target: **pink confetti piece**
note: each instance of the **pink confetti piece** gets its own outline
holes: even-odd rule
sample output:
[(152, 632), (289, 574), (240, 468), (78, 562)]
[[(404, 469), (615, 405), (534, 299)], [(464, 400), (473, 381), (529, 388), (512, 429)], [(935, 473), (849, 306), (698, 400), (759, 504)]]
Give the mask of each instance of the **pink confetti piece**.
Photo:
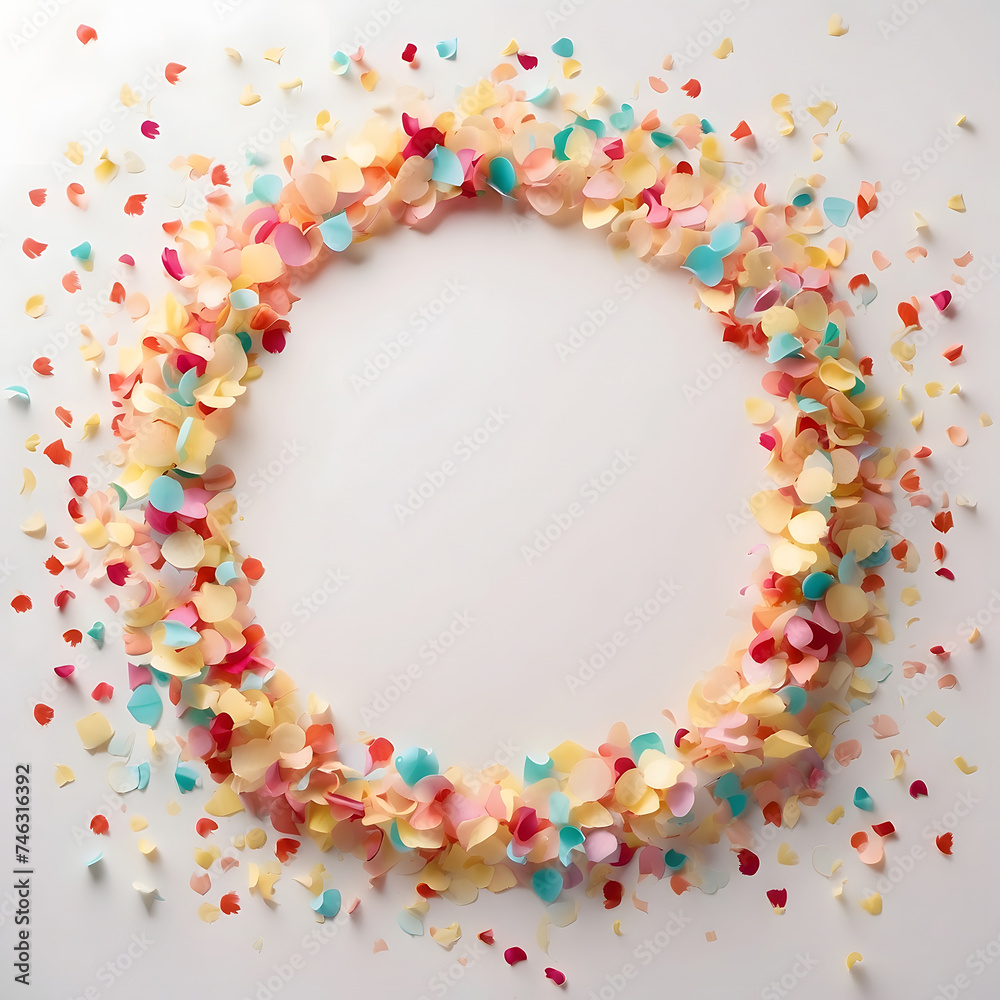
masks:
[(149, 139), (155, 139), (159, 134), (159, 124), (151, 120), (146, 120), (141, 123), (140, 130), (143, 136)]
[(928, 794), (928, 790), (925, 782), (921, 779), (916, 779), (911, 784), (909, 788), (909, 793), (911, 797), (915, 799), (922, 796), (926, 797)]
[(527, 956), (524, 950), (517, 946), (507, 948), (504, 952), (504, 959), (508, 965), (513, 966), (521, 962), (526, 961)]

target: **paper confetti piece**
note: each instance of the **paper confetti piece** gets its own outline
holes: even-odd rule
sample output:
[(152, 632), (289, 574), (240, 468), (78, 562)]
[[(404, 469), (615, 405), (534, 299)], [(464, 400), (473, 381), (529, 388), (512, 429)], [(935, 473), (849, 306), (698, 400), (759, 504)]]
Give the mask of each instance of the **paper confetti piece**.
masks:
[(456, 58), (458, 44), (457, 38), (453, 38), (437, 42), (435, 47), (439, 57), (450, 60)]
[(513, 966), (521, 962), (526, 961), (527, 956), (524, 950), (517, 946), (507, 948), (504, 952), (504, 960), (508, 965)]
[(849, 29), (844, 23), (840, 14), (835, 13), (830, 15), (828, 22), (827, 31), (830, 36), (836, 37), (840, 37), (846, 34)]
[(968, 775), (974, 773), (978, 770), (978, 765), (969, 765), (962, 756), (954, 757), (954, 763), (962, 772), (964, 774)]
[(55, 776), (55, 780), (58, 787), (62, 787), (69, 783), (75, 782), (75, 775), (72, 769), (66, 765), (56, 765)]

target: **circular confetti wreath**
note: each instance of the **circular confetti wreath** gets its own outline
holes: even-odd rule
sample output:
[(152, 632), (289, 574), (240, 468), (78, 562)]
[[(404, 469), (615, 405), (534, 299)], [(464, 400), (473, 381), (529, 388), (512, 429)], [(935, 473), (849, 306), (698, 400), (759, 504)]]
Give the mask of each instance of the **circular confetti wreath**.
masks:
[[(729, 877), (704, 866), (705, 848), (726, 833), (744, 847), (750, 836), (733, 823), (755, 816), (778, 826), (795, 824), (801, 804), (817, 800), (834, 729), (871, 696), (889, 669), (872, 647), (890, 636), (877, 568), (889, 559), (891, 453), (875, 432), (883, 400), (867, 391), (871, 359), (855, 357), (831, 278), (847, 252), (846, 240), (823, 232), (846, 223), (852, 204), (799, 184), (785, 203), (769, 201), (763, 184), (750, 194), (727, 182), (721, 146), (708, 123), (688, 113), (666, 130), (654, 116), (636, 124), (627, 105), (605, 122), (570, 112), (560, 123), (540, 122), (534, 105), (496, 75), (461, 94), (461, 113), (445, 112), (428, 124), (404, 113), (400, 126), (376, 117), (347, 146), (347, 155), (307, 165), (285, 156), (285, 174), (257, 176), (246, 204), (234, 206), (223, 186), (212, 190), (205, 217), (178, 229), (161, 262), (178, 287), (150, 316), (139, 344), (121, 351), (121, 370), (111, 376), (119, 477), (107, 490), (91, 492), (71, 509), (81, 536), (102, 558), (108, 579), (121, 590), (133, 712), (139, 721), (159, 721), (162, 687), (189, 727), (175, 779), (183, 792), (194, 788), (201, 759), (218, 786), (204, 808), (217, 818), (248, 810), (267, 817), (275, 830), (359, 856), (372, 879), (385, 874), (404, 856), (420, 856), (422, 893), (445, 893), (460, 903), (528, 881), (546, 902), (582, 879), (588, 864), (626, 865), (638, 852), (641, 872), (712, 892)], [(764, 391), (786, 405), (775, 421), (773, 404), (757, 401), (751, 412), (775, 487), (753, 495), (750, 508), (769, 536), (766, 561), (754, 581), (753, 638), (697, 681), (688, 699), (688, 728), (632, 736), (620, 722), (596, 750), (566, 741), (516, 775), (498, 765), (471, 782), (459, 767), (443, 768), (432, 751), (362, 734), (347, 741), (335, 732), (331, 707), (312, 694), (303, 710), (293, 679), (266, 658), (266, 637), (248, 602), (264, 567), (241, 553), (229, 530), (236, 512), (234, 472), (213, 460), (248, 385), (262, 375), (263, 357), (285, 349), (296, 278), (399, 224), (414, 226), (455, 198), (515, 200), (545, 217), (572, 216), (606, 234), (609, 247), (688, 272), (701, 306), (715, 315), (724, 341), (765, 359)], [(195, 177), (208, 171), (207, 159), (188, 160)]]

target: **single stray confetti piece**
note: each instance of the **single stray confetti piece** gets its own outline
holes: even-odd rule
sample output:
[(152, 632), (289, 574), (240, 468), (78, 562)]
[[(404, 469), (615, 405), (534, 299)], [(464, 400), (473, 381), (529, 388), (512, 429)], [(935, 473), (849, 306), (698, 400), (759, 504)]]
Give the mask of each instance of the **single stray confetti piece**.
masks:
[(372, 954), (376, 954), (381, 952), (388, 951), (388, 946), (384, 939), (380, 938), (373, 943)]
[(733, 45), (732, 40), (728, 35), (722, 39), (721, 44), (712, 53), (714, 57), (721, 60), (727, 58), (733, 51)]
[(883, 901), (880, 893), (876, 892), (871, 895), (858, 900), (859, 905), (867, 912), (873, 915), (877, 915), (881, 914), (883, 906)]
[(945, 832), (935, 838), (936, 846), (942, 855), (951, 856), (953, 852), (953, 834), (950, 832)]
[(405, 908), (398, 913), (397, 922), (401, 929), (407, 934), (412, 937), (422, 936), (424, 932), (423, 924), (417, 916)]
[(962, 756), (958, 756), (953, 759), (955, 764), (964, 774), (968, 775), (974, 773), (978, 770), (978, 765), (969, 765)]
[(114, 734), (114, 730), (105, 715), (99, 711), (78, 720), (75, 724), (78, 734), (85, 749), (92, 750), (99, 748), (109, 741)]
[(840, 37), (846, 34), (849, 30), (848, 26), (843, 23), (842, 15), (835, 13), (829, 16), (827, 30), (829, 36), (836, 37)]
[(437, 53), (441, 58), (451, 60), (456, 58), (458, 43), (456, 38), (439, 41), (435, 46)]
[(526, 961), (527, 956), (524, 950), (517, 946), (507, 948), (504, 952), (504, 959), (508, 965), (513, 966), (521, 962)]
[(79, 41), (85, 45), (92, 41), (96, 41), (98, 37), (96, 30), (92, 27), (81, 23), (76, 30), (76, 35)]
[(42, 726), (48, 725), (52, 720), (54, 716), (54, 712), (52, 708), (43, 703), (39, 703), (34, 706), (33, 714), (36, 721)]
[(566, 975), (561, 971), (551, 967), (544, 968), (544, 975), (558, 986), (563, 986), (567, 981)]
[(252, 85), (248, 83), (244, 86), (239, 99), (239, 103), (243, 106), (251, 106), (256, 104), (261, 101), (261, 96), (253, 91)]
[(863, 787), (859, 786), (855, 789), (853, 799), (854, 805), (858, 808), (868, 812), (874, 810), (874, 803), (869, 793)]
[(922, 796), (926, 797), (928, 794), (928, 790), (925, 782), (921, 779), (916, 779), (911, 784), (909, 788), (909, 793), (911, 797), (915, 799)]
[(966, 210), (963, 194), (959, 193), (948, 198), (947, 203), (947, 207), (952, 210), (959, 213), (964, 213)]
[(167, 82), (174, 86), (177, 83), (181, 74), (187, 67), (174, 61), (166, 65), (164, 73)]
[(929, 722), (936, 727), (940, 726), (944, 720), (944, 716), (940, 715), (937, 711), (932, 710), (932, 711), (928, 713), (926, 717)]
[(826, 817), (827, 822), (832, 825), (839, 821), (844, 816), (845, 812), (843, 805), (836, 805)]
[(848, 955), (846, 961), (846, 966), (848, 970), (851, 970), (855, 964), (863, 961), (863, 957), (861, 953), (855, 951)]
[(273, 47), (264, 51), (263, 58), (276, 64), (280, 64), (282, 58), (285, 51), (285, 47)]
[[(46, 531), (46, 522), (44, 517), (41, 512), (37, 511), (21, 522), (20, 529), (26, 535), (38, 539), (44, 538)], [(25, 492), (23, 488), (21, 492)]]
[(455, 944), (461, 939), (462, 933), (460, 925), (456, 921), (443, 928), (431, 927), (429, 931), (430, 936), (436, 943), (447, 951), (450, 951)]
[(66, 765), (56, 765), (55, 780), (58, 787), (62, 787), (67, 784), (75, 781), (75, 775), (72, 769)]
[(773, 404), (769, 401), (754, 397), (748, 397), (745, 401), (745, 408), (748, 418), (752, 424), (757, 425), (766, 424), (773, 418), (775, 410)]
[(325, 918), (332, 918), (337, 916), (340, 911), (342, 903), (342, 897), (340, 891), (336, 889), (327, 889), (314, 899), (311, 905), (314, 911), (321, 916)]
[(892, 717), (884, 714), (880, 714), (874, 716), (869, 724), (873, 731), (876, 739), (884, 739), (893, 737), (899, 734), (898, 726)]
[(40, 294), (36, 294), (29, 297), (25, 303), (24, 312), (31, 318), (36, 319), (41, 317), (46, 312), (46, 305), (44, 295)]

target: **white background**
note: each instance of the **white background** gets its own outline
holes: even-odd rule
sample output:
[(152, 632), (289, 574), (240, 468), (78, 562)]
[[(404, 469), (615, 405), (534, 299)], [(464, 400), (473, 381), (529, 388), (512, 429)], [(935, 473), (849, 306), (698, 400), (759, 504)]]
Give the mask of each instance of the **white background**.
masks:
[[(567, 971), (569, 997), (610, 996), (631, 964), (626, 996), (759, 997), (934, 996), (964, 973), (963, 996), (995, 996), (1000, 964), (979, 969), (974, 952), (1000, 940), (996, 888), (992, 656), (998, 595), (995, 447), (975, 416), (996, 406), (995, 282), (955, 303), (906, 378), (888, 353), (898, 300), (951, 287), (952, 258), (973, 250), (970, 279), (995, 251), (996, 12), (990, 3), (840, 3), (849, 34), (829, 38), (827, 5), (754, 2), (503, 4), (426, 3), (373, 4), (178, 2), (161, 5), (8, 2), (0, 25), (5, 106), (1, 263), (5, 277), (3, 382), (29, 385), (32, 405), (3, 404), (3, 484), (4, 781), (10, 796), (14, 761), (30, 761), (34, 777), (33, 987), (40, 998), (172, 996), (187, 988), (228, 998), (276, 995), (552, 996), (544, 965)], [(112, 281), (161, 296), (162, 221), (201, 214), (166, 164), (193, 151), (224, 161), (241, 196), (244, 152), (255, 151), (278, 172), (277, 142), (288, 135), (306, 157), (342, 145), (373, 108), (398, 110), (396, 84), (425, 89), (430, 116), (450, 106), (456, 90), (489, 73), (511, 36), (541, 61), (529, 79), (588, 97), (599, 84), (611, 97), (591, 112), (605, 117), (625, 100), (670, 120), (693, 109), (725, 136), (745, 117), (759, 138), (756, 156), (727, 142), (750, 183), (782, 199), (795, 174), (825, 174), (824, 193), (853, 198), (862, 179), (896, 190), (860, 230), (841, 278), (867, 271), (880, 297), (850, 328), (893, 412), (885, 440), (900, 447), (932, 446), (923, 482), (981, 501), (944, 540), (956, 583), (934, 577), (928, 511), (902, 524), (925, 558), (915, 579), (887, 570), (897, 641), (882, 653), (897, 667), (875, 701), (837, 734), (863, 740), (863, 757), (830, 778), (827, 797), (792, 830), (763, 834), (761, 873), (746, 879), (721, 844), (712, 861), (733, 878), (719, 894), (674, 896), (666, 882), (639, 885), (649, 915), (582, 896), (578, 922), (553, 931), (547, 958), (534, 942), (543, 904), (521, 891), (462, 907), (436, 900), (426, 926), (461, 922), (465, 936), (451, 953), (398, 931), (394, 914), (414, 897), (405, 875), (372, 890), (355, 859), (323, 858), (346, 899), (362, 897), (355, 915), (319, 946), (306, 891), (291, 881), (316, 859), (304, 846), (269, 908), (245, 891), (248, 851), (204, 899), (239, 891), (243, 912), (205, 926), (188, 883), (200, 791), (171, 818), (172, 761), (155, 768), (151, 788), (120, 803), (103, 782), (107, 759), (81, 750), (71, 722), (95, 708), (88, 693), (100, 679), (117, 686), (109, 716), (126, 729), (124, 660), (116, 642), (69, 651), (60, 632), (112, 617), (86, 581), (50, 578), (41, 566), (57, 533), (71, 535), (64, 472), (22, 448), (28, 434), (64, 438), (87, 473), (111, 444), (107, 396), (57, 331), (84, 321), (102, 338), (136, 336), (118, 317), (100, 317)], [(275, 661), (332, 703), (343, 739), (363, 727), (400, 745), (417, 742), (468, 768), (545, 751), (567, 737), (595, 747), (615, 720), (672, 733), (663, 708), (683, 717), (687, 690), (745, 628), (752, 600), (738, 595), (756, 564), (746, 551), (762, 539), (742, 505), (761, 482), (764, 455), (742, 410), (745, 396), (758, 394), (762, 365), (729, 352), (681, 276), (657, 274), (626, 296), (621, 282), (643, 276), (580, 225), (564, 230), (491, 199), (487, 208), (449, 210), (434, 224), (355, 247), (302, 291), (285, 354), (265, 359), (265, 376), (241, 403), (242, 423), (217, 456), (237, 470), (246, 499), (236, 537), (268, 567), (253, 604), (268, 631), (288, 633)], [(520, 550), (621, 450), (635, 456), (630, 470), (542, 557), (528, 566)], [(679, 591), (589, 683), (572, 694), (566, 680), (663, 580)], [(329, 71), (329, 55), (362, 35), (382, 79), (373, 95)], [(902, 660), (927, 660), (932, 644), (954, 645), (955, 692), (903, 680)], [(829, 96), (852, 139), (810, 162), (814, 123), (800, 109)], [(886, 817), (898, 827), (879, 872), (851, 860), (850, 833)], [(457, 473), (403, 524), (393, 507), (450, 455)], [(90, 171), (104, 144), (113, 158), (132, 148), (148, 167), (101, 187)], [(57, 284), (80, 240), (93, 242), (96, 265), (72, 299)], [(809, 865), (810, 850), (823, 842), (845, 858), (843, 900)], [(362, 392), (351, 381), (402, 330), (413, 343)], [(452, 449), (497, 407), (510, 417), (467, 462)], [(476, 623), (433, 663), (419, 651), (459, 613)], [(101, 866), (87, 870), (89, 817), (101, 810), (113, 821)], [(616, 309), (571, 358), (556, 349), (610, 298)], [(364, 715), (414, 661), (421, 678), (373, 723)], [(769, 99), (789, 92), (801, 127), (779, 140)], [(564, 82), (550, 43), (571, 36), (584, 73)], [(877, 743), (866, 725), (876, 711), (896, 716), (902, 735)], [(16, 525), (36, 508), (50, 521), (44, 543), (22, 537)], [(160, 850), (147, 861), (126, 819), (140, 812)], [(348, 581), (313, 615), (304, 603), (334, 572)], [(105, 422), (94, 448), (75, 445), (84, 416), (99, 409)], [(330, 145), (310, 145), (321, 108), (342, 121)], [(872, 918), (855, 903), (885, 877), (885, 913)], [(645, 963), (640, 949), (679, 916), (683, 929)], [(62, 195), (71, 179), (87, 186), (91, 207), (81, 214)], [(890, 782), (890, 747), (910, 750), (906, 780)], [(44, 290), (50, 309), (38, 322), (24, 317), (23, 299)], [(954, 858), (933, 848), (933, 823), (955, 830)], [(131, 881), (156, 883), (165, 899), (147, 912)], [(924, 397), (927, 379), (962, 383), (962, 396)], [(45, 381), (24, 371), (40, 353), (52, 357), (57, 377)], [(875, 797), (876, 815), (859, 814), (849, 802), (859, 783)], [(40, 699), (55, 707), (57, 721), (42, 731), (29, 714)], [(89, 149), (84, 167), (68, 169), (62, 154), (71, 139)], [(773, 916), (764, 890), (788, 886), (788, 913)], [(72, 765), (78, 780), (59, 791), (50, 778), (54, 762)], [(16, 617), (7, 604), (20, 589), (36, 599), (32, 614)], [(955, 450), (943, 431), (954, 422), (970, 429), (970, 445)], [(0, 904), (2, 954), (12, 953), (10, 906)], [(949, 368), (939, 351), (964, 341), (968, 363)], [(980, 647), (966, 645), (960, 623), (980, 614)], [(78, 681), (53, 684), (51, 666), (75, 661)], [(40, 478), (34, 497), (16, 496), (27, 463)], [(148, 192), (144, 217), (123, 216), (126, 197)], [(458, 36), (456, 61), (437, 59), (434, 42)], [(775, 863), (781, 839), (800, 852), (797, 868)], [(219, 844), (253, 824), (244, 815), (223, 823)], [(78, 424), (67, 433), (51, 413), (56, 404), (72, 408)], [(518, 943), (530, 961), (508, 970), (501, 950)], [(20, 253), (26, 235), (50, 244), (35, 262)], [(910, 611), (895, 598), (914, 582), (925, 599)], [(50, 600), (61, 585), (78, 594), (62, 616)], [(79, 22), (95, 26), (100, 40), (83, 48), (74, 36)], [(176, 88), (161, 77), (168, 60), (188, 65)], [(145, 98), (132, 110), (117, 103), (124, 81)], [(260, 58), (265, 47), (287, 46), (280, 68)], [(251, 109), (237, 103), (248, 81), (263, 98)], [(419, 46), (418, 70), (398, 59), (408, 41)], [(436, 301), (448, 281), (462, 293), (442, 311)], [(905, 789), (918, 776), (931, 795), (913, 803)], [(736, 50), (725, 62), (710, 54), (726, 34)], [(969, 213), (948, 212), (945, 199), (961, 190)], [(33, 209), (25, 191), (45, 186), (49, 204)], [(696, 102), (679, 89), (693, 75), (704, 85)], [(967, 778), (950, 761), (959, 753), (980, 769)], [(162, 128), (154, 142), (137, 131), (147, 116)], [(913, 265), (903, 253), (920, 241), (929, 258)], [(874, 248), (894, 261), (882, 274), (870, 264)], [(848, 815), (833, 828), (823, 818), (839, 802)], [(422, 308), (440, 313), (422, 329), (410, 319)], [(114, 264), (123, 251), (137, 258), (134, 274)], [(475, 941), (486, 926), (497, 933), (493, 950)], [(849, 975), (843, 961), (855, 949), (866, 957)], [(649, 91), (648, 75), (668, 81), (663, 97)], [(918, 435), (907, 420), (921, 408), (928, 415)], [(937, 730), (924, 717), (934, 708), (947, 718)], [(931, 225), (916, 239), (914, 209)], [(300, 75), (301, 92), (276, 86)]]

